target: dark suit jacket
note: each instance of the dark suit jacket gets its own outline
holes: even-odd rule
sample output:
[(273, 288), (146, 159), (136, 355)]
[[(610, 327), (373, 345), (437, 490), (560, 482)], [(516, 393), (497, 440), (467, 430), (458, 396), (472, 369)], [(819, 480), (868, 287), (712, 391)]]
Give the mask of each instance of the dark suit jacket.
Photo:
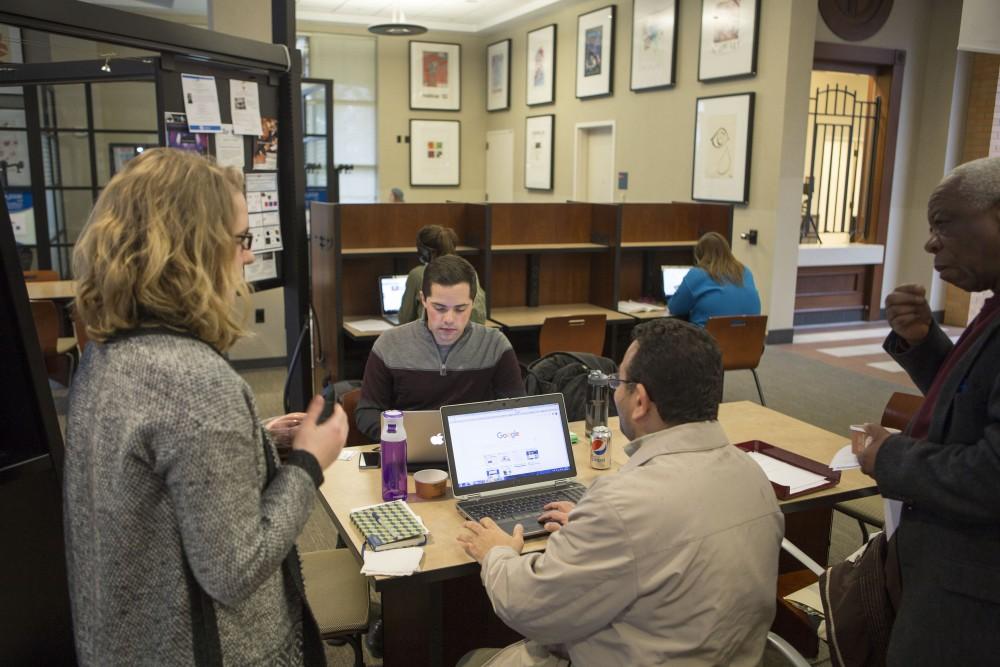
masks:
[[(995, 665), (1000, 658), (1000, 317), (996, 317), (948, 375), (932, 416), (928, 437), (921, 441), (905, 435), (891, 436), (878, 451), (874, 472), (882, 495), (905, 502), (897, 538), (902, 579), (902, 598), (890, 640), (889, 665)], [(926, 394), (953, 343), (935, 323), (923, 343), (900, 352), (907, 344), (891, 333), (884, 347), (904, 368), (920, 389)]]

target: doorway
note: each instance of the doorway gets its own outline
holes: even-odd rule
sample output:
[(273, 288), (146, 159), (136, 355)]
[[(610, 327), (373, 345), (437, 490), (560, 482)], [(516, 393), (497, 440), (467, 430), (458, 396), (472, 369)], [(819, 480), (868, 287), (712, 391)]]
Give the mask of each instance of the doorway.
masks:
[(574, 162), (573, 201), (600, 203), (612, 203), (614, 194), (615, 150), (615, 121), (602, 121), (598, 122), (577, 124), (574, 145)]
[(513, 159), (514, 141), (513, 130), (498, 130), (487, 133), (486, 154), (486, 193), (485, 200), (492, 202), (512, 202), (514, 177), (513, 171)]

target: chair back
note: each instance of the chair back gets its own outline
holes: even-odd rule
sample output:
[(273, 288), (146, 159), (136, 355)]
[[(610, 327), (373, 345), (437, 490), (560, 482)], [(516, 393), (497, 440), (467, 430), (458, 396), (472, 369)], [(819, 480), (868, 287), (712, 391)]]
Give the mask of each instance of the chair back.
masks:
[(25, 282), (34, 282), (57, 281), (61, 279), (57, 271), (51, 270), (31, 270), (23, 272)]
[(89, 341), (89, 336), (88, 336), (85, 324), (80, 319), (76, 308), (71, 308), (71, 316), (74, 334), (76, 338), (78, 347), (81, 355)]
[(561, 317), (549, 317), (545, 319), (539, 334), (539, 351), (540, 357), (556, 351), (587, 352), (599, 356), (603, 354), (606, 326), (606, 316), (602, 314), (593, 314)]
[(881, 426), (893, 428), (903, 431), (923, 404), (924, 397), (901, 392), (894, 392), (887, 403), (881, 418)]
[(53, 357), (58, 354), (57, 350), (60, 326), (58, 310), (53, 301), (30, 301), (32, 315), (38, 335), (41, 348), (45, 357)]
[(342, 406), (346, 413), (349, 425), (349, 433), (345, 444), (348, 446), (369, 444), (369, 439), (358, 429), (355, 419), (355, 414), (358, 403), (360, 399), (362, 390), (358, 388), (345, 393), (341, 398)]
[(721, 350), (724, 370), (752, 370), (757, 368), (764, 350), (766, 335), (767, 315), (737, 315), (736, 316), (716, 317), (709, 318), (705, 328), (715, 339)]

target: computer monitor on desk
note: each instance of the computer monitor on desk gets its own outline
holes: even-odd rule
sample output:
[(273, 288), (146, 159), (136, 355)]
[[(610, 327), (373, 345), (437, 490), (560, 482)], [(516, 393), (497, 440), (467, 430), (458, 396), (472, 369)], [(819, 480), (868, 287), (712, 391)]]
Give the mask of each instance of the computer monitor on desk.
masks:
[(679, 266), (661, 265), (664, 297), (668, 299), (675, 294), (684, 278), (692, 267), (688, 266)]

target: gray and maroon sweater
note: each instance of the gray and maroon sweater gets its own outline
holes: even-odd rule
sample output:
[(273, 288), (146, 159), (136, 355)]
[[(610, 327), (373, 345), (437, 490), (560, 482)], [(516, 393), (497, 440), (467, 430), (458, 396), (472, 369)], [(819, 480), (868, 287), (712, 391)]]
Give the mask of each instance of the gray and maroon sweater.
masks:
[(368, 358), (363, 378), (362, 393), (355, 414), (357, 427), (375, 443), (380, 439), (380, 413), (386, 409), (413, 410), (432, 410), (448, 404), (473, 402), (523, 396), (525, 392), (516, 355), (506, 337), (498, 330), (470, 322), (463, 334), (451, 348), (444, 361), (425, 320), (417, 320), (384, 332), (378, 337)]

